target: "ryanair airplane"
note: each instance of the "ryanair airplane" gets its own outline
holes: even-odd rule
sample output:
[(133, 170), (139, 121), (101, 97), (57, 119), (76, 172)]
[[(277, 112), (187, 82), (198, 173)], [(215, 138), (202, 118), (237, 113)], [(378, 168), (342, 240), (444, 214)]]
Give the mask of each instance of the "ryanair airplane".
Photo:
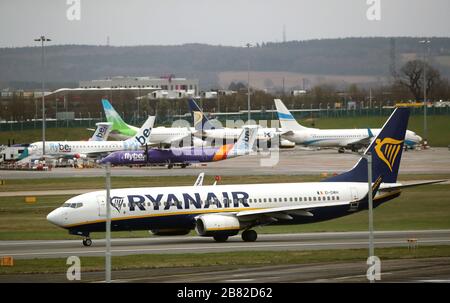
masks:
[[(212, 237), (217, 241), (221, 242), (241, 232), (243, 241), (256, 241), (257, 233), (251, 228), (271, 224), (304, 224), (334, 219), (367, 209), (368, 205), (367, 160), (361, 158), (351, 170), (319, 182), (297, 183), (249, 184), (204, 186), (189, 186), (112, 189), (110, 201), (106, 201), (106, 194), (105, 190), (82, 194), (68, 200), (60, 207), (48, 214), (47, 221), (68, 230), (70, 234), (84, 237), (83, 244), (88, 247), (92, 244), (90, 233), (105, 231), (106, 213), (106, 203), (111, 203), (111, 227), (113, 231), (150, 230), (156, 235), (184, 235), (194, 229), (199, 236)], [(405, 185), (397, 183), (397, 179), (409, 114), (409, 109), (397, 107), (389, 118), (378, 135), (365, 152), (373, 156), (373, 187), (374, 207), (399, 196), (402, 188), (413, 186), (434, 183), (441, 181), (418, 182)]]

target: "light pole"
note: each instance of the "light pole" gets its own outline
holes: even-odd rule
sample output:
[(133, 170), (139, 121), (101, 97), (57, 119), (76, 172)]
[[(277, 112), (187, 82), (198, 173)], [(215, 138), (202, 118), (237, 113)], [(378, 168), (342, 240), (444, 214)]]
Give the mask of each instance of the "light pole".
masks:
[(426, 46), (426, 48), (424, 51), (423, 70), (423, 84), (424, 102), (423, 100), (424, 106), (424, 137), (423, 139), (424, 145), (427, 145), (427, 99), (426, 92), (427, 88), (426, 79), (426, 67), (427, 61), (430, 51), (430, 45), (431, 41), (429, 40), (422, 40), (418, 42)]
[[(250, 110), (251, 112), (250, 103), (250, 52), (248, 55), (248, 80), (247, 84), (248, 90), (247, 94), (248, 94), (247, 100), (248, 102), (248, 124), (251, 118), (251, 115)], [(247, 43), (246, 46), (249, 50), (252, 45), (249, 43)]]
[(36, 41), (40, 41), (41, 43), (41, 53), (42, 79), (42, 138), (43, 146), (42, 155), (45, 156), (45, 126), (46, 128), (45, 121), (45, 98), (44, 94), (45, 86), (45, 53), (44, 42), (48, 42), (52, 40), (47, 38), (44, 35), (36, 39), (33, 40)]
[[(366, 153), (368, 154), (358, 154), (358, 155), (365, 159), (367, 162), (367, 170), (368, 176), (367, 180), (368, 184), (368, 215), (369, 243), (369, 259), (371, 259), (375, 256), (374, 249), (374, 235), (373, 212), (373, 192), (372, 187), (373, 189), (372, 182), (372, 157), (371, 153)], [(373, 279), (369, 281), (372, 283), (376, 281)], [(350, 153), (355, 154), (357, 154), (352, 152)]]
[(111, 201), (110, 197), (111, 183), (111, 166), (109, 162), (105, 165), (106, 179), (106, 238), (105, 261), (105, 283), (111, 283), (111, 207), (110, 203)]

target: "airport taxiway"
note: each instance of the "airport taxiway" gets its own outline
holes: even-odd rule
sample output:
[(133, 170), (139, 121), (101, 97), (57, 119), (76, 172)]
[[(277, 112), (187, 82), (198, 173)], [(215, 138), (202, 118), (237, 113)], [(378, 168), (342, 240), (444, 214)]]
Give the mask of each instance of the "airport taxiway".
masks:
[[(352, 168), (358, 159), (359, 155), (348, 153), (340, 154), (334, 149), (311, 151), (297, 147), (293, 149), (283, 149), (270, 155), (260, 153), (253, 155), (234, 158), (223, 161), (200, 164), (196, 164), (187, 168), (178, 168), (168, 169), (164, 167), (112, 167), (112, 176), (171, 176), (190, 175), (195, 176), (204, 171), (208, 175), (272, 175), (276, 174), (293, 175), (310, 175), (324, 173), (338, 173)], [(424, 150), (416, 150), (403, 152), (400, 168), (400, 174), (450, 174), (450, 152), (448, 148), (432, 148)], [(0, 180), (15, 179), (82, 177), (93, 177), (104, 176), (104, 169), (98, 168), (77, 169), (73, 168), (56, 168), (49, 171), (0, 171)]]
[[(133, 238), (112, 239), (112, 256), (120, 256), (140, 254), (170, 254), (219, 252), (223, 253), (237, 251), (271, 251), (304, 250), (343, 249), (368, 248), (368, 232), (325, 232), (323, 233), (273, 234), (260, 234), (257, 242), (243, 242), (239, 236), (231, 237), (224, 243), (217, 243), (211, 238), (185, 236), (165, 237)], [(105, 241), (94, 239), (92, 247), (82, 247), (81, 238), (77, 240), (52, 240), (0, 241), (0, 256), (11, 256), (17, 259), (46, 258), (61, 258), (71, 256), (104, 256), (105, 250)], [(416, 231), (381, 231), (375, 233), (375, 247), (408, 247), (408, 239), (417, 239), (417, 246), (430, 245), (450, 245), (450, 230), (420, 230)]]
[[(140, 269), (122, 270), (112, 271), (112, 282), (119, 283), (222, 283), (229, 284), (231, 288), (233, 283), (248, 283), (313, 282), (318, 283), (323, 282), (327, 283), (368, 282), (366, 277), (367, 267), (365, 260), (349, 262), (333, 262), (302, 264), (242, 266), (236, 265), (226, 266)], [(394, 260), (381, 260), (381, 282), (399, 282), (450, 283), (450, 257), (437, 258), (402, 259)], [(78, 282), (76, 281), (68, 281), (64, 272), (60, 274), (22, 274), (0, 275), (0, 282), (17, 283)], [(104, 271), (86, 272), (81, 271), (81, 282), (104, 282), (105, 276)]]

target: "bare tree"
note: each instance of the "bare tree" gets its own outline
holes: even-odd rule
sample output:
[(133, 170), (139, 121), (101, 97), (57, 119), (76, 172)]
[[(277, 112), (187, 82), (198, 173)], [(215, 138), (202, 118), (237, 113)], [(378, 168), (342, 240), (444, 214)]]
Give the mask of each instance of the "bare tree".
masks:
[[(420, 60), (414, 60), (406, 62), (401, 69), (399, 81), (400, 84), (408, 88), (416, 100), (423, 100), (423, 74), (424, 62)], [(426, 73), (426, 90), (428, 95), (431, 90), (440, 82), (440, 75), (439, 71), (434, 68), (427, 63), (425, 63)]]

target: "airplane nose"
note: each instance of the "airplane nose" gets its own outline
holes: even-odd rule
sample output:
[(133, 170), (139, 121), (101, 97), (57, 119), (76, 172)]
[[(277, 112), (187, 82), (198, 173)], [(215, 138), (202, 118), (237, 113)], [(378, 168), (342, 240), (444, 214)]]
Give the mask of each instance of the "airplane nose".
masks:
[(47, 215), (47, 221), (55, 225), (60, 226), (62, 225), (62, 215), (59, 209), (55, 209)]
[(114, 157), (113, 154), (111, 154), (107, 156), (100, 160), (101, 165), (102, 164), (105, 164), (109, 162), (111, 162)]

